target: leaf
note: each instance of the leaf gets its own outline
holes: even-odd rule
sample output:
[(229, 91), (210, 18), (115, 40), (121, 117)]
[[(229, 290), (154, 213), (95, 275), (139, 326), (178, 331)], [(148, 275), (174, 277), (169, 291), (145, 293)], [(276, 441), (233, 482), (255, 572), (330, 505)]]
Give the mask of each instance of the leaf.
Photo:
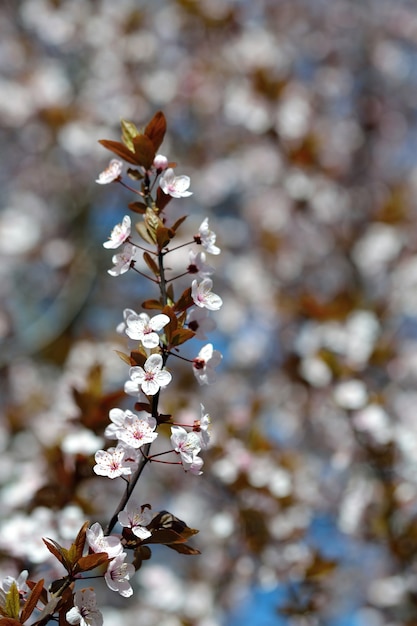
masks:
[(159, 300), (151, 299), (144, 301), (141, 306), (145, 309), (147, 310), (152, 309), (156, 309), (160, 310), (164, 307), (163, 306)]
[(64, 566), (68, 570), (65, 564), (67, 561), (66, 557), (68, 552), (53, 540), (43, 538), (43, 542), (44, 542), (47, 548)]
[(17, 585), (15, 581), (13, 581), (8, 592), (6, 593), (5, 609), (8, 616), (14, 619), (18, 619), (20, 608), (20, 598), (18, 589)]
[(139, 366), (143, 367), (144, 364), (147, 358), (147, 354), (141, 351), (133, 351), (131, 352), (130, 365), (133, 366)]
[(149, 232), (147, 228), (146, 223), (142, 221), (135, 224), (135, 228), (137, 232), (144, 241), (153, 245), (156, 243), (156, 238), (153, 238), (151, 234)]
[(126, 120), (122, 119), (121, 121), (122, 133), (122, 140), (128, 149), (134, 152), (133, 139), (140, 133), (135, 125), (135, 124)]
[(179, 553), (186, 555), (198, 555), (202, 553), (199, 550), (187, 545), (188, 544), (180, 544), (176, 543), (174, 544), (170, 544), (166, 546), (174, 550)]
[(191, 295), (191, 287), (188, 287), (183, 293), (173, 307), (175, 311), (181, 311), (185, 310), (194, 304)]
[(162, 249), (168, 245), (171, 240), (175, 235), (175, 232), (171, 229), (164, 226), (158, 226), (156, 230), (156, 237), (159, 249)]
[(134, 165), (140, 164), (137, 160), (134, 153), (133, 153), (122, 143), (110, 140), (99, 140), (99, 143), (109, 150), (116, 154), (121, 158), (130, 163)]
[(141, 214), (145, 214), (147, 208), (145, 204), (141, 202), (132, 202), (128, 204), (128, 208), (132, 211)]
[(39, 599), (44, 591), (44, 580), (42, 579), (36, 583), (26, 601), (23, 607), (21, 615), (21, 620), (22, 624), (28, 619), (35, 609)]
[(160, 271), (157, 263), (156, 263), (154, 259), (149, 253), (145, 251), (143, 254), (143, 258), (148, 267), (155, 276), (159, 276), (160, 275)]
[(132, 139), (133, 143), (136, 162), (136, 164), (143, 166), (147, 170), (151, 169), (155, 156), (155, 148), (150, 138), (145, 135), (141, 134)]
[(165, 116), (162, 111), (158, 111), (153, 117), (144, 130), (144, 134), (149, 138), (153, 145), (155, 152), (156, 152), (162, 143), (166, 132), (166, 120)]
[(2, 617), (4, 618), (0, 618), (0, 625), (3, 626), (21, 626), (21, 624), (22, 624), (20, 620), (12, 619), (14, 618)]
[(162, 211), (165, 207), (172, 199), (173, 198), (169, 195), (164, 193), (162, 189), (159, 186), (156, 194), (156, 198), (155, 203), (159, 210), (160, 211)]
[(189, 329), (182, 328), (173, 332), (171, 336), (170, 344), (173, 346), (178, 346), (184, 343), (195, 336), (195, 332)]
[(143, 179), (144, 177), (142, 173), (139, 170), (131, 168), (128, 168), (127, 171), (127, 175), (133, 180), (138, 181)]
[(180, 225), (187, 219), (187, 215), (180, 217), (172, 226), (171, 228), (176, 232)]
[(75, 546), (75, 559), (78, 560), (81, 558), (84, 550), (86, 539), (86, 532), (89, 527), (89, 521), (86, 521), (82, 526), (79, 531), (73, 545)]
[(151, 413), (151, 406), (149, 403), (141, 402), (137, 402), (135, 405), (135, 410), (140, 411), (145, 411), (149, 413)]
[(121, 351), (115, 350), (116, 354), (120, 357), (119, 358), (130, 366), (131, 364), (130, 357)]
[(79, 572), (83, 572), (88, 571), (94, 569), (99, 566), (110, 561), (108, 554), (105, 552), (100, 553), (94, 553), (80, 558), (77, 563), (74, 571)]

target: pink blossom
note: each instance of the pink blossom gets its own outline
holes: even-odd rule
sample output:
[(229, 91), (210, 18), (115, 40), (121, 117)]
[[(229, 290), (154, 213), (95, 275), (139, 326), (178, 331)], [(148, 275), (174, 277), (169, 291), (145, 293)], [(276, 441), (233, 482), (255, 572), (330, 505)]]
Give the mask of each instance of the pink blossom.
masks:
[(140, 417), (126, 410), (123, 424), (116, 428), (115, 433), (118, 439), (135, 450), (148, 443), (152, 443), (157, 437), (158, 433), (154, 432), (157, 424), (155, 418), (145, 413)]
[(123, 219), (122, 223), (117, 224), (113, 229), (109, 238), (109, 240), (102, 244), (106, 249), (114, 249), (118, 248), (121, 244), (125, 242), (130, 235), (131, 229), (131, 219), (127, 214)]
[(203, 460), (198, 455), (201, 449), (200, 438), (196, 432), (192, 431), (188, 432), (183, 428), (179, 426), (171, 426), (171, 443), (174, 449), (180, 456), (182, 465), (186, 471), (190, 471), (195, 474), (201, 474), (201, 468), (203, 464)]
[(130, 475), (137, 464), (138, 460), (138, 456), (136, 450), (120, 443), (114, 448), (110, 448), (106, 451), (100, 449), (95, 455), (96, 464), (93, 469), (97, 475), (106, 476), (112, 479), (117, 477)]
[(170, 196), (176, 198), (192, 196), (192, 192), (187, 191), (190, 184), (190, 179), (187, 175), (175, 176), (173, 168), (168, 168), (161, 177), (159, 184), (164, 193)]
[(108, 270), (108, 274), (112, 276), (118, 276), (128, 271), (135, 260), (135, 256), (137, 252), (137, 248), (131, 244), (126, 244), (121, 252), (113, 256), (112, 260), (114, 267)]
[(146, 313), (142, 313), (139, 315), (135, 314), (131, 315), (127, 318), (127, 322), (126, 333), (130, 339), (140, 340), (145, 348), (153, 348), (159, 346), (159, 335), (156, 333), (169, 323), (170, 319), (167, 315), (163, 314), (154, 315), (151, 319)]
[(216, 323), (213, 319), (209, 317), (209, 313), (208, 308), (194, 307), (189, 310), (187, 321), (188, 326), (191, 330), (195, 332), (195, 336), (199, 339), (204, 341), (208, 339), (205, 333), (210, 332), (216, 328)]
[(200, 351), (197, 357), (193, 361), (193, 371), (200, 385), (201, 384), (211, 384), (215, 382), (216, 378), (216, 373), (214, 369), (222, 360), (222, 356), (220, 352), (213, 349), (213, 345), (210, 343), (204, 346)]
[(122, 527), (126, 527), (131, 529), (134, 535), (143, 540), (151, 536), (152, 533), (145, 527), (151, 522), (152, 514), (148, 508), (140, 506), (133, 502), (129, 502), (124, 511), (120, 512), (118, 515), (118, 520)]
[(113, 558), (122, 552), (123, 548), (119, 538), (113, 535), (105, 536), (102, 528), (100, 524), (96, 522), (86, 531), (86, 536), (87, 542), (92, 551), (96, 553), (103, 552), (108, 554), (109, 558)]
[(159, 389), (168, 385), (172, 378), (171, 374), (163, 367), (163, 362), (161, 354), (152, 354), (146, 361), (143, 368), (139, 366), (131, 367), (129, 373), (131, 380), (126, 382), (124, 388), (126, 393), (130, 395), (135, 395), (139, 393), (140, 389), (147, 395), (154, 395), (158, 393)]
[(119, 178), (122, 172), (123, 166), (123, 162), (117, 159), (112, 159), (109, 163), (108, 167), (102, 172), (99, 175), (95, 182), (99, 184), (107, 184), (113, 182)]
[(220, 309), (223, 303), (221, 297), (211, 292), (213, 284), (212, 280), (209, 278), (204, 278), (199, 284), (196, 279), (192, 281), (191, 290), (191, 295), (194, 302), (198, 307), (214, 311)]
[(207, 252), (211, 254), (217, 255), (221, 252), (220, 248), (215, 245), (216, 239), (216, 234), (209, 229), (208, 222), (208, 218), (205, 218), (201, 224), (199, 228), (199, 234), (195, 238), (196, 243), (202, 245)]
[(92, 587), (77, 590), (74, 595), (74, 607), (69, 610), (66, 614), (66, 621), (73, 626), (79, 624), (82, 626), (102, 626), (103, 622), (103, 617), (96, 605), (96, 595)]
[(215, 271), (213, 267), (206, 263), (206, 256), (204, 252), (200, 252), (196, 253), (191, 249), (189, 252), (189, 259), (190, 263), (187, 269), (189, 273), (194, 274), (198, 274), (201, 278), (211, 275)]
[(133, 589), (128, 581), (135, 573), (134, 565), (124, 562), (127, 554), (123, 552), (117, 556), (110, 562), (104, 577), (107, 585), (112, 591), (117, 591), (122, 597), (130, 597), (133, 593)]

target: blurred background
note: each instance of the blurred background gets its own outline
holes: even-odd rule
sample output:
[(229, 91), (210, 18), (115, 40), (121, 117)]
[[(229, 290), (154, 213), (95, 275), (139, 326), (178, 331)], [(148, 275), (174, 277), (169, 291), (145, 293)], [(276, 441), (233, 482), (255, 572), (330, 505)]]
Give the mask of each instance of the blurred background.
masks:
[(54, 575), (41, 536), (69, 542), (86, 519), (105, 521), (117, 503), (123, 486), (92, 474), (93, 452), (101, 447), (109, 408), (120, 402), (126, 367), (113, 351), (124, 348), (115, 331), (125, 307), (138, 310), (144, 297), (155, 297), (136, 275), (108, 276), (112, 256), (102, 246), (114, 224), (122, 219), (132, 194), (116, 185), (101, 187), (94, 182), (111, 157), (97, 140), (119, 140), (121, 118), (143, 125), (162, 109), (169, 127), (161, 152), (178, 163), (177, 172), (191, 176), (192, 198), (170, 202), (171, 217), (190, 215), (182, 228), (185, 242), (207, 215), (223, 253), (209, 260), (215, 265), (214, 290), (225, 300), (210, 340), (225, 355), (217, 385), (200, 389), (187, 367), (175, 373), (176, 390), (164, 393), (165, 409), (185, 421), (200, 416), (200, 401), (212, 415), (214, 446), (205, 456), (205, 473), (199, 478), (152, 465), (139, 488), (139, 500), (170, 511), (200, 531), (194, 542), (203, 556), (181, 556), (161, 547), (137, 574), (135, 595), (128, 602), (103, 591), (100, 601), (106, 625), (146, 623), (161, 626), (235, 626), (239, 625), (410, 626), (417, 624), (417, 205), (417, 12), (414, 2), (403, 0), (171, 0), (3, 0), (0, 6), (0, 136), (1, 140), (0, 285), (0, 450), (0, 571), (3, 576), (28, 568), (35, 577)]

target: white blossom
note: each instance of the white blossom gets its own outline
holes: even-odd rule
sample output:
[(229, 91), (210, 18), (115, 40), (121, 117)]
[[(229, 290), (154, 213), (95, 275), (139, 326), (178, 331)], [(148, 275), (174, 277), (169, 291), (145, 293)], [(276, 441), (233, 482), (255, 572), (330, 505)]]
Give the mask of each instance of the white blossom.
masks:
[(164, 193), (170, 196), (176, 198), (192, 196), (192, 192), (187, 191), (190, 184), (190, 179), (187, 175), (175, 176), (173, 168), (168, 168), (161, 177), (160, 182), (160, 186)]
[(151, 349), (159, 345), (159, 335), (156, 333), (169, 323), (170, 319), (166, 314), (158, 314), (150, 318), (145, 312), (140, 314), (132, 314), (126, 318), (126, 333), (130, 339), (141, 341), (144, 347)]
[(220, 309), (223, 303), (221, 297), (211, 291), (213, 284), (212, 280), (209, 278), (204, 278), (199, 284), (196, 279), (192, 281), (191, 290), (191, 295), (194, 302), (199, 308), (206, 308), (209, 310), (215, 311)]
[(161, 354), (152, 354), (146, 361), (143, 368), (139, 366), (130, 367), (129, 375), (131, 380), (126, 382), (124, 388), (126, 394), (133, 395), (138, 395), (141, 389), (147, 395), (154, 395), (158, 393), (159, 389), (168, 385), (172, 378), (171, 374), (163, 367), (163, 360)]
[(204, 346), (200, 351), (197, 357), (194, 358), (193, 363), (193, 371), (200, 385), (201, 384), (211, 384), (215, 382), (216, 378), (216, 373), (214, 369), (222, 360), (222, 356), (220, 352), (213, 349), (213, 345), (210, 343)]
[(199, 228), (199, 233), (196, 238), (196, 242), (202, 245), (206, 252), (216, 255), (220, 254), (221, 249), (215, 245), (216, 239), (216, 234), (209, 229), (208, 218), (205, 218), (201, 224)]
[(104, 577), (107, 585), (112, 591), (117, 591), (122, 597), (130, 597), (133, 593), (133, 589), (128, 581), (135, 573), (134, 565), (124, 562), (127, 554), (123, 552), (115, 557), (110, 563)]
[(117, 159), (112, 159), (109, 163), (108, 167), (102, 172), (99, 175), (95, 182), (99, 184), (108, 184), (117, 180), (120, 176), (122, 172), (123, 166), (123, 162)]
[(96, 605), (96, 596), (92, 587), (77, 590), (74, 595), (74, 607), (66, 613), (66, 619), (69, 624), (74, 625), (80, 624), (80, 626), (102, 626), (103, 622), (103, 617)]
[(106, 249), (114, 249), (118, 248), (121, 244), (125, 242), (130, 235), (131, 229), (131, 218), (127, 215), (125, 215), (122, 222), (116, 225), (113, 229), (110, 235), (109, 240), (102, 244)]

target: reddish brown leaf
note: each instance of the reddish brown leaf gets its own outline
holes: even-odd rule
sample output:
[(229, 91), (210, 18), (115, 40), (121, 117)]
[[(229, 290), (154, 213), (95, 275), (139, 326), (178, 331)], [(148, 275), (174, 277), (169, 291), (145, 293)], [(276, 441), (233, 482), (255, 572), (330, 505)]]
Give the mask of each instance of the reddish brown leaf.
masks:
[(186, 555), (198, 555), (202, 553), (197, 549), (191, 547), (186, 544), (182, 544), (177, 543), (173, 544), (170, 544), (166, 546), (174, 550), (179, 553)]
[(146, 136), (150, 139), (156, 152), (162, 143), (166, 130), (166, 120), (164, 115), (162, 111), (158, 111), (151, 120), (146, 127), (144, 132)]
[(150, 138), (145, 135), (139, 135), (133, 138), (133, 143), (135, 151), (136, 164), (141, 165), (147, 170), (151, 168), (153, 161), (155, 157), (155, 149), (153, 144)]
[(160, 272), (158, 265), (155, 261), (153, 257), (147, 252), (143, 252), (143, 258), (146, 263), (148, 267), (155, 276), (159, 276)]
[(131, 361), (129, 356), (122, 352), (117, 350), (115, 350), (116, 354), (120, 357), (119, 358), (130, 366), (131, 365)]
[(86, 539), (86, 532), (89, 527), (89, 521), (86, 521), (82, 526), (79, 531), (73, 545), (75, 546), (75, 559), (78, 560), (81, 558), (84, 550)]
[(164, 193), (160, 187), (158, 187), (156, 197), (155, 203), (158, 208), (159, 211), (162, 211), (169, 202), (171, 201), (172, 197), (169, 195)]
[(175, 311), (183, 311), (193, 305), (193, 301), (191, 295), (191, 287), (188, 287), (183, 293), (173, 307)]
[(0, 625), (3, 626), (21, 626), (22, 622), (13, 618), (3, 617), (4, 618), (0, 618)]
[(147, 309), (159, 309), (159, 310), (163, 308), (163, 306), (159, 300), (149, 299), (142, 303), (142, 308)]
[(63, 554), (63, 548), (58, 544), (54, 541), (50, 539), (46, 539), (44, 538), (42, 539), (45, 544), (47, 548), (64, 566), (65, 568), (64, 561), (65, 559), (66, 561), (66, 551), (65, 549), (65, 554)]
[(99, 140), (99, 143), (109, 150), (116, 154), (121, 158), (126, 161), (134, 165), (138, 165), (140, 164), (135, 156), (123, 143), (115, 141), (109, 140)]
[(195, 332), (189, 329), (182, 328), (177, 330), (172, 333), (170, 342), (172, 346), (178, 346), (184, 343), (189, 340), (195, 336)]
[(187, 216), (186, 215), (181, 217), (177, 220), (176, 221), (171, 228), (173, 229), (171, 230), (177, 231), (177, 230), (182, 223), (186, 220)]
[(128, 204), (128, 208), (132, 211), (141, 214), (145, 214), (147, 208), (145, 204), (140, 202), (132, 202)]
[(22, 610), (21, 616), (21, 620), (22, 624), (28, 619), (33, 612), (44, 589), (44, 580), (42, 579), (36, 583), (26, 601)]
[(173, 236), (175, 236), (175, 232), (171, 229), (164, 226), (158, 226), (156, 230), (156, 237), (159, 248), (161, 250), (168, 245)]
[(109, 561), (110, 560), (107, 553), (103, 552), (104, 553), (96, 553), (90, 554), (79, 559), (74, 570), (76, 572), (83, 572), (91, 570)]

